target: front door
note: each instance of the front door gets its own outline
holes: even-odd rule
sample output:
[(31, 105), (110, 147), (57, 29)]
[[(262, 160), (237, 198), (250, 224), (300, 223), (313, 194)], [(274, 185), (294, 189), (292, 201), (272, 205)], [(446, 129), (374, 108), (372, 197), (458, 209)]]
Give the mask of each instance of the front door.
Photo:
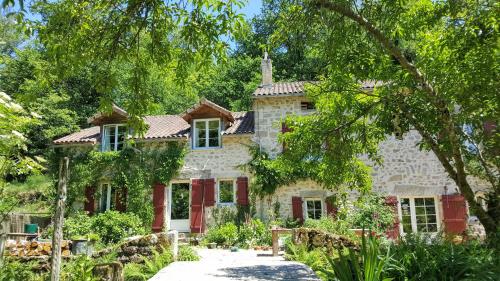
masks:
[(190, 183), (172, 183), (170, 190), (170, 228), (168, 229), (176, 230), (180, 232), (190, 232), (190, 222), (189, 218), (190, 210), (189, 202), (190, 194)]

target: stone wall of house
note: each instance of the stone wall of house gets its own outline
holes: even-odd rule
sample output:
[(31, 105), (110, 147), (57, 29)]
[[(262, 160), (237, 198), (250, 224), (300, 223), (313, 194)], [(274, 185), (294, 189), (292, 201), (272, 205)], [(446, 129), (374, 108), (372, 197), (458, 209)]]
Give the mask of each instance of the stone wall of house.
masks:
[[(418, 145), (422, 137), (415, 131), (410, 131), (404, 135), (403, 140), (398, 140), (391, 136), (385, 141), (380, 144), (380, 153), (383, 158), (383, 164), (377, 167), (365, 158), (365, 162), (372, 166), (373, 190), (382, 194), (402, 196), (424, 196), (435, 197), (438, 201), (440, 195), (457, 193), (458, 189), (454, 182), (450, 179), (436, 156), (431, 152), (420, 151)], [(311, 111), (302, 111), (300, 103), (305, 97), (273, 97), (269, 98), (259, 98), (254, 101), (254, 108), (256, 119), (256, 133), (253, 140), (260, 144), (262, 148), (273, 156), (277, 155), (281, 150), (281, 146), (277, 141), (278, 135), (281, 130), (281, 121), (288, 115), (307, 114)], [(261, 217), (267, 217), (275, 202), (279, 202), (279, 212), (282, 217), (292, 217), (292, 196), (297, 196), (324, 199), (334, 193), (324, 189), (316, 183), (311, 181), (302, 181), (285, 187), (280, 187), (270, 200), (265, 200), (257, 203), (257, 210)], [(475, 191), (481, 191), (487, 188), (486, 184), (476, 179), (471, 179)], [(326, 206), (323, 206), (324, 212), (326, 212)]]

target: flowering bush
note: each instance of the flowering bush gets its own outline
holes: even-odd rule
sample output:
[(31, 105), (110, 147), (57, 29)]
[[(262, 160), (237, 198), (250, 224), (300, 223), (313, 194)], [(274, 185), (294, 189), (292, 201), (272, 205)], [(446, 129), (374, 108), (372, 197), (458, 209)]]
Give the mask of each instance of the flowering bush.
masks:
[(353, 212), (348, 216), (348, 220), (353, 228), (360, 228), (372, 231), (378, 234), (382, 234), (394, 226), (394, 216), (395, 216), (393, 208), (385, 202), (385, 198), (375, 194), (367, 194), (360, 197), (356, 203), (355, 201)]

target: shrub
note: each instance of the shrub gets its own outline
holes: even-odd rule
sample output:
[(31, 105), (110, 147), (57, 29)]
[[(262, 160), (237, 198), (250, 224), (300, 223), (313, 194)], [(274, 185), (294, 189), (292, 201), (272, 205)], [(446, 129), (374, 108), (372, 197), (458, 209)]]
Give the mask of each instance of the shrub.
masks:
[(435, 280), (436, 276), (440, 276), (439, 280), (496, 280), (500, 274), (500, 259), (493, 249), (490, 249), (474, 241), (464, 243), (457, 245), (441, 237), (431, 238), (427, 236), (419, 235), (408, 235), (390, 249), (397, 266), (387, 270), (396, 280), (406, 280), (410, 276), (417, 280)]
[(67, 262), (63, 264), (61, 271), (61, 281), (95, 281), (99, 280), (93, 275), (93, 268), (95, 264), (94, 260), (86, 256), (80, 256), (75, 259)]
[(208, 230), (206, 234), (205, 238), (208, 243), (217, 243), (217, 245), (231, 246), (235, 245), (238, 239), (238, 228), (234, 223), (230, 222), (218, 227), (213, 227)]
[(78, 212), (71, 216), (65, 219), (63, 229), (63, 237), (67, 239), (74, 239), (82, 237), (86, 237), (92, 233), (92, 217), (90, 217), (84, 212)]
[(188, 246), (181, 246), (179, 247), (178, 260), (181, 261), (197, 261), (199, 260), (199, 256), (198, 255), (194, 249)]
[(125, 280), (130, 281), (144, 281), (148, 280), (159, 271), (163, 268), (169, 264), (173, 262), (173, 256), (171, 252), (163, 248), (159, 251), (153, 250), (153, 254), (151, 258), (144, 260), (144, 264), (140, 264), (130, 263), (125, 265), (124, 270), (124, 274)]
[(222, 226), (228, 223), (235, 223), (235, 222), (237, 218), (237, 211), (232, 207), (227, 206), (223, 206), (221, 207), (213, 208), (212, 215), (214, 222), (212, 226), (213, 227), (217, 228)]
[(270, 228), (259, 219), (250, 219), (245, 223), (240, 226), (238, 233), (238, 243), (242, 246), (246, 247), (256, 245), (271, 245), (272, 243), (271, 231), (267, 228)]
[(102, 242), (106, 244), (112, 243), (116, 243), (124, 238), (135, 235), (144, 234), (144, 229), (139, 218), (135, 215), (130, 213), (122, 213), (115, 211), (108, 211), (99, 214), (92, 218), (92, 222), (91, 227), (94, 233), (98, 234)]
[(318, 220), (306, 219), (302, 227), (308, 228), (312, 228), (324, 231), (329, 233), (346, 236), (350, 238), (356, 237), (354, 233), (350, 228), (349, 223), (344, 220), (337, 220), (334, 218), (329, 216), (327, 217), (323, 217)]
[(301, 244), (297, 245), (293, 244), (290, 240), (285, 245), (285, 251), (286, 249), (285, 258), (288, 260), (298, 261), (307, 265), (316, 272), (319, 273), (320, 277), (323, 277), (320, 271), (322, 269), (327, 265), (326, 257), (320, 249), (315, 249), (309, 252), (306, 246)]
[(18, 261), (6, 259), (4, 263), (0, 268), (0, 281), (24, 280), (32, 280), (35, 278), (35, 274), (31, 271), (34, 265), (33, 263), (22, 263)]
[(351, 214), (348, 216), (348, 220), (353, 228), (361, 228), (373, 231), (379, 234), (383, 234), (394, 225), (394, 211), (392, 207), (385, 204), (385, 198), (375, 194), (366, 194), (359, 198), (354, 207), (355, 207)]

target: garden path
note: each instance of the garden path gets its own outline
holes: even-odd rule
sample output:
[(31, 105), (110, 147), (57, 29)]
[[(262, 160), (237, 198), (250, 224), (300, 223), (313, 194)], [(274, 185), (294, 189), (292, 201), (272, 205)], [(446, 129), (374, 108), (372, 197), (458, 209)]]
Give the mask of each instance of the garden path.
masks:
[(174, 262), (160, 271), (149, 280), (152, 281), (210, 281), (243, 280), (248, 281), (261, 280), (292, 281), (290, 280), (311, 281), (318, 281), (320, 280), (309, 267), (301, 263), (290, 261), (285, 261), (282, 256), (273, 257), (269, 251), (240, 250), (237, 252), (230, 252), (229, 250), (215, 249), (196, 249), (200, 256), (200, 260), (195, 262)]

